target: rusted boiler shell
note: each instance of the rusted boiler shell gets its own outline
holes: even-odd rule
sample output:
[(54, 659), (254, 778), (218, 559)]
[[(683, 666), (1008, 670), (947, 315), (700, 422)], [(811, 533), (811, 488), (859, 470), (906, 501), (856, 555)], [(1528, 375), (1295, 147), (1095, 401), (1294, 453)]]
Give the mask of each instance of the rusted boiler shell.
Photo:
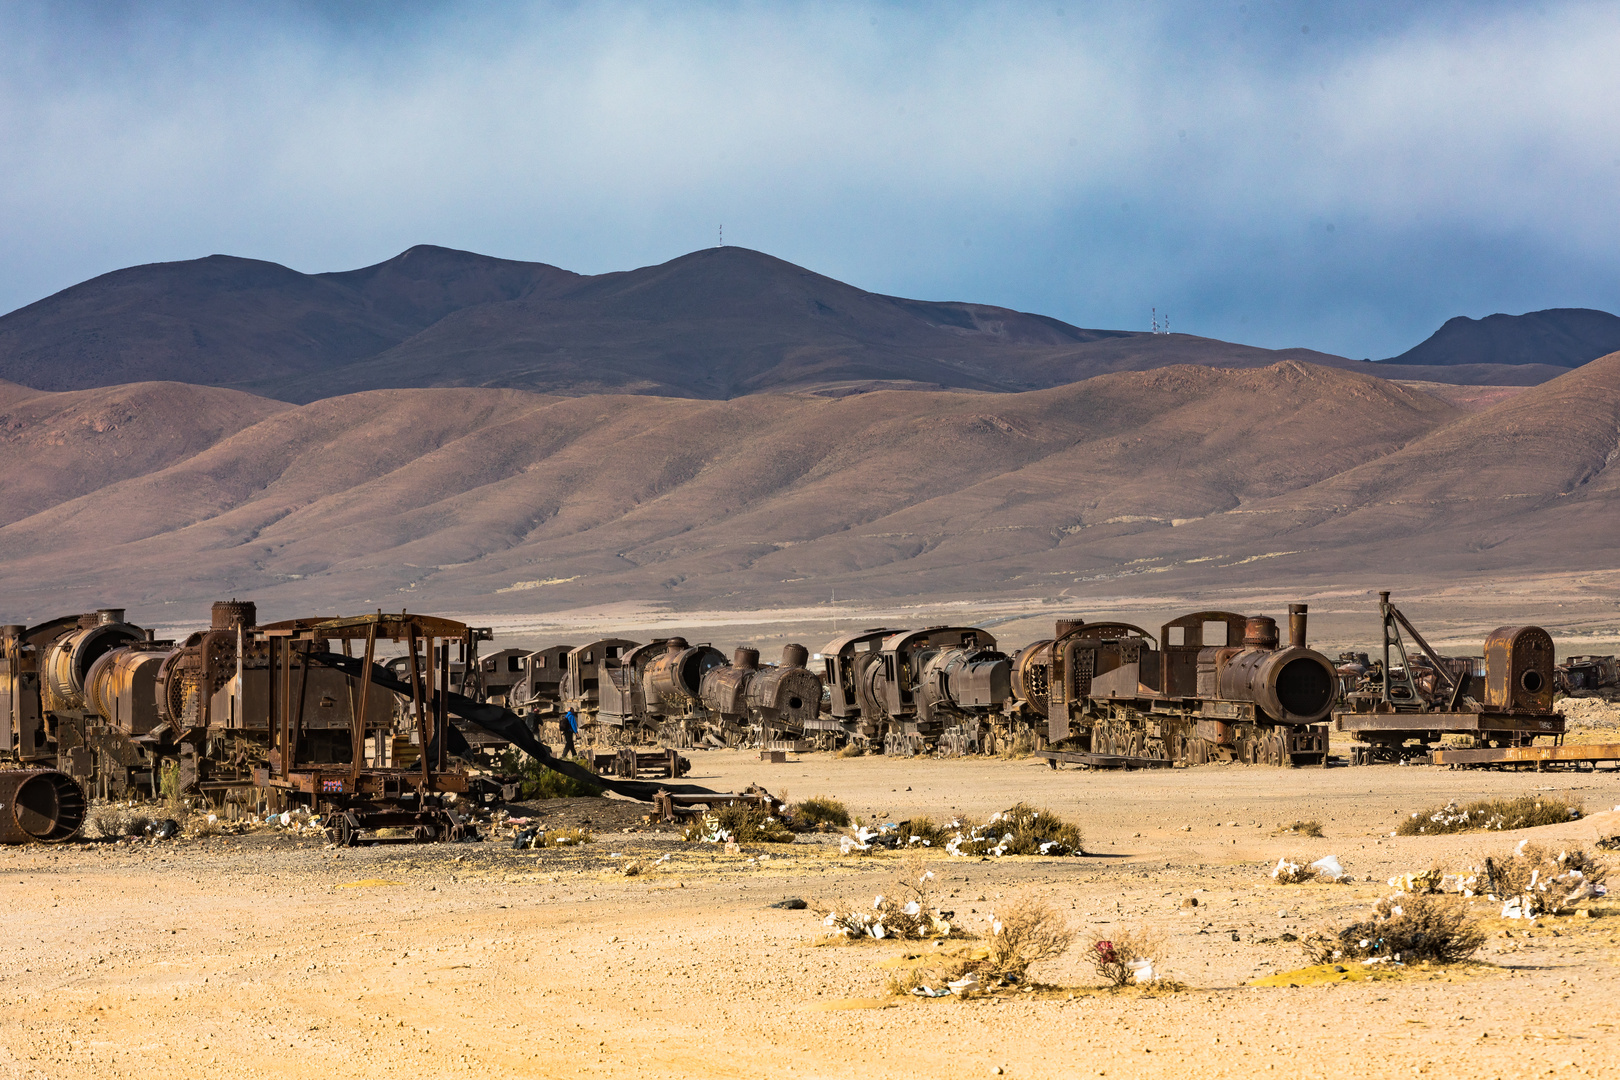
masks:
[(1032, 643), (1015, 653), (1011, 659), (1010, 679), (1012, 695), (1018, 700), (1027, 702), (1036, 713), (1042, 716), (1048, 715), (1050, 708), (1050, 677), (1054, 639), (1043, 639)]
[(145, 735), (162, 720), (158, 714), (156, 677), (171, 650), (132, 646), (110, 650), (92, 664), (86, 677), (84, 695), (86, 706), (111, 725), (128, 734)]
[(75, 837), (84, 823), (87, 806), (83, 791), (72, 777), (55, 770), (0, 770), (0, 844), (59, 843)]
[(647, 663), (643, 677), (643, 683), (649, 704), (655, 700), (672, 703), (683, 700), (693, 702), (700, 700), (703, 676), (712, 669), (726, 665), (725, 657), (719, 650), (707, 645), (691, 647), (681, 637), (669, 640), (667, 651)]
[(1550, 635), (1538, 626), (1511, 626), (1495, 629), (1485, 640), (1485, 706), (1490, 709), (1524, 711), (1542, 713), (1551, 712), (1554, 692), (1554, 647)]
[(924, 692), (938, 704), (964, 709), (997, 708), (1011, 696), (1011, 660), (994, 650), (978, 649), (949, 649), (931, 659), (924, 668), (923, 683)]
[(740, 716), (747, 712), (747, 691), (750, 684), (759, 674), (758, 669), (734, 664), (712, 668), (702, 676), (700, 690), (700, 698), (705, 707), (717, 713), (730, 716)]
[[(1217, 655), (1213, 658), (1218, 669), (1218, 697), (1225, 700), (1251, 702), (1274, 720), (1298, 724), (1314, 723), (1323, 719), (1331, 712), (1336, 694), (1336, 671), (1325, 657), (1309, 649), (1289, 647), (1280, 649), (1203, 650)], [(1205, 657), (1200, 655), (1200, 668), (1205, 666)]]
[(817, 718), (821, 701), (823, 685), (819, 676), (802, 667), (781, 666), (763, 669), (749, 682), (746, 692), (749, 706), (780, 721), (802, 725)]
[(51, 642), (46, 648), (41, 666), (46, 685), (59, 708), (80, 709), (87, 707), (84, 697), (85, 681), (91, 666), (108, 651), (131, 643), (145, 640), (145, 633), (140, 628), (124, 623), (122, 609), (105, 609), (82, 619), (77, 628)]

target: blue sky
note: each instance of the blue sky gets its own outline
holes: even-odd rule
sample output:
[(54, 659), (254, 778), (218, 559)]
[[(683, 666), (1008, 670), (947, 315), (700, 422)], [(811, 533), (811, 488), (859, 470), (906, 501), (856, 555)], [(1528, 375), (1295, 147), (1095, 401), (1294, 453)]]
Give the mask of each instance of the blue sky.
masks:
[(1145, 329), (1154, 306), (1179, 330), (1273, 347), (1300, 345), (1374, 359), (1404, 351), (1449, 317), (1562, 306), (1620, 307), (1620, 4), (1157, 2), (1007, 4), (27, 3), (0, 4), (0, 311), (117, 267), (221, 252), (276, 261), (307, 271), (356, 268), (426, 242), (599, 273), (662, 261), (725, 237), (877, 292), (1003, 304), (1094, 327)]

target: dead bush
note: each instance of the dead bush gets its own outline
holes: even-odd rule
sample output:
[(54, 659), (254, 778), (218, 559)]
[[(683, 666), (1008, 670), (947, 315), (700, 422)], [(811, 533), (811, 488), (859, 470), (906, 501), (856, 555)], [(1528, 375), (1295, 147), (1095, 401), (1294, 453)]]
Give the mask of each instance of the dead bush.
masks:
[(816, 829), (826, 827), (844, 828), (850, 825), (851, 819), (846, 806), (841, 802), (825, 796), (817, 796), (805, 800), (792, 807), (791, 815), (796, 825), (806, 829)]
[(866, 749), (859, 743), (851, 739), (838, 753), (839, 757), (850, 758), (862, 756), (866, 755)]
[(1310, 860), (1303, 856), (1294, 855), (1280, 858), (1279, 862), (1272, 870), (1270, 876), (1277, 884), (1288, 885), (1302, 884), (1317, 881), (1317, 869), (1310, 865)]
[(1480, 830), (1512, 830), (1565, 822), (1581, 816), (1582, 807), (1579, 802), (1556, 796), (1524, 796), (1512, 799), (1481, 800), (1461, 806), (1453, 801), (1440, 808), (1414, 813), (1394, 830), (1400, 835), (1434, 835)]
[(682, 834), (684, 840), (714, 843), (737, 842), (792, 843), (796, 835), (777, 815), (762, 807), (751, 805), (733, 804), (716, 808), (705, 813), (702, 818), (686, 826)]
[(1086, 957), (1098, 975), (1109, 986), (1122, 987), (1134, 982), (1152, 982), (1157, 975), (1156, 966), (1162, 963), (1165, 938), (1144, 928), (1134, 931), (1122, 930), (1105, 939), (1093, 940)]
[(1324, 964), (1344, 960), (1386, 960), (1404, 963), (1423, 961), (1443, 964), (1464, 962), (1484, 944), (1485, 935), (1460, 900), (1441, 896), (1401, 894), (1377, 902), (1371, 919), (1351, 924), (1335, 934), (1316, 933), (1307, 936), (1302, 946), (1313, 964)]
[(978, 969), (979, 973), (1014, 983), (1024, 982), (1030, 966), (1060, 956), (1070, 948), (1076, 935), (1060, 912), (1047, 900), (1026, 894), (999, 905), (992, 917), (992, 932), (989, 941), (989, 956)]
[(549, 848), (575, 846), (594, 842), (594, 836), (589, 831), (582, 828), (570, 828), (546, 831), (533, 846)]
[(953, 822), (954, 833), (944, 846), (948, 854), (965, 856), (1042, 855), (1077, 855), (1083, 853), (1081, 829), (1045, 810), (1033, 808), (1021, 802), (1007, 810), (991, 816), (985, 823), (976, 825), (966, 822)]
[(1282, 826), (1276, 831), (1276, 835), (1298, 835), (1310, 838), (1322, 838), (1326, 835), (1320, 822), (1313, 819), (1307, 820), (1297, 820), (1291, 824)]
[(901, 867), (868, 907), (863, 901), (849, 900), (815, 907), (831, 934), (853, 940), (863, 938), (877, 940), (892, 938), (903, 940), (941, 939), (951, 936), (953, 912), (940, 910), (940, 894), (935, 875), (920, 856), (914, 853), (903, 860)]
[(1537, 844), (1521, 843), (1511, 857), (1501, 860), (1486, 858), (1482, 884), (1490, 894), (1504, 900), (1518, 900), (1521, 914), (1527, 917), (1539, 914), (1561, 914), (1577, 902), (1600, 894), (1596, 887), (1605, 883), (1607, 867), (1582, 848), (1556, 849)]
[(84, 831), (87, 837), (93, 839), (116, 839), (126, 835), (126, 813), (118, 808), (103, 804), (93, 808), (88, 817)]

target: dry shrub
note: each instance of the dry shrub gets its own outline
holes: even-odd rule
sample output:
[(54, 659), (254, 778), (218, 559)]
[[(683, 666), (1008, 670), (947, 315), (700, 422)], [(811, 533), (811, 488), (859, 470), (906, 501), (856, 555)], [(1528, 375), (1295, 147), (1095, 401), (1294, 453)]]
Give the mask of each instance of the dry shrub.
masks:
[(1581, 815), (1581, 803), (1559, 796), (1523, 796), (1512, 799), (1481, 800), (1462, 806), (1452, 801), (1441, 808), (1414, 813), (1394, 830), (1400, 835), (1434, 835), (1480, 830), (1512, 830), (1566, 822)]
[(894, 877), (869, 906), (860, 900), (815, 906), (832, 935), (852, 939), (882, 940), (889, 938), (904, 940), (939, 939), (949, 937), (953, 929), (949, 920), (955, 913), (940, 911), (940, 894), (934, 873), (917, 853), (907, 856)]
[(646, 866), (641, 860), (632, 860), (625, 863), (621, 868), (622, 874), (627, 877), (639, 876), (646, 872)]
[(1519, 898), (1522, 913), (1527, 916), (1538, 914), (1560, 914), (1578, 901), (1592, 897), (1606, 878), (1607, 866), (1581, 848), (1555, 850), (1538, 844), (1521, 843), (1510, 858), (1502, 860), (1486, 858), (1482, 883), (1491, 895), (1504, 899)]
[(1313, 964), (1324, 964), (1344, 960), (1390, 960), (1403, 963), (1423, 961), (1444, 964), (1465, 961), (1484, 944), (1485, 936), (1462, 901), (1449, 897), (1402, 894), (1378, 901), (1371, 919), (1352, 924), (1333, 935), (1319, 933), (1306, 936), (1302, 946)]
[(899, 822), (896, 834), (902, 847), (917, 845), (928, 847), (940, 846), (953, 834), (944, 827), (937, 824), (926, 815)]
[(196, 838), (207, 838), (221, 835), (223, 830), (215, 814), (194, 814), (185, 821), (184, 826), (186, 835)]
[(138, 837), (144, 836), (149, 828), (153, 823), (153, 819), (143, 814), (135, 813), (123, 820), (123, 832), (125, 836)]
[(580, 828), (571, 828), (546, 831), (534, 846), (551, 848), (573, 846), (594, 842), (594, 836), (587, 830)]
[(1025, 895), (1001, 904), (992, 918), (992, 933), (989, 939), (989, 956), (978, 969), (979, 973), (1015, 983), (1025, 981), (1028, 969), (1034, 964), (1060, 956), (1068, 950), (1077, 936), (1059, 911), (1046, 899)]
[[(537, 759), (517, 750), (507, 750), (498, 757), (498, 767), (504, 775), (515, 777), (518, 789), (518, 801), (530, 801), (563, 798), (601, 796), (604, 788), (574, 778), (546, 767)], [(588, 758), (581, 756), (573, 759), (573, 763), (587, 769), (591, 767)]]
[(1318, 877), (1318, 871), (1310, 865), (1311, 860), (1303, 856), (1294, 855), (1281, 858), (1271, 872), (1272, 879), (1278, 884), (1287, 885), (1304, 884), (1316, 881)]
[(1308, 820), (1297, 820), (1290, 825), (1281, 827), (1276, 831), (1276, 835), (1299, 835), (1311, 838), (1323, 838), (1325, 834), (1321, 823), (1313, 818)]
[(823, 796), (817, 796), (805, 800), (792, 807), (791, 814), (796, 823), (805, 829), (815, 829), (825, 827), (849, 827), (851, 820), (848, 810), (842, 802)]
[(866, 755), (866, 750), (862, 745), (852, 739), (838, 752), (838, 756), (846, 758), (850, 758), (862, 756)]
[(684, 840), (715, 843), (738, 842), (792, 843), (796, 834), (778, 817), (769, 810), (755, 805), (731, 804), (714, 809), (704, 814), (701, 819), (685, 826), (682, 834)]
[(1006, 901), (992, 917), (992, 930), (985, 947), (966, 952), (942, 952), (933, 956), (909, 958), (920, 962), (899, 970), (888, 979), (888, 991), (892, 994), (910, 994), (924, 987), (933, 991), (927, 996), (939, 996), (949, 983), (972, 976), (971, 989), (959, 987), (954, 991), (966, 995), (975, 991), (1025, 983), (1032, 965), (1062, 956), (1077, 937), (1056, 908), (1044, 899), (1024, 895)]
[(1008, 810), (994, 815), (983, 824), (975, 825), (967, 822), (951, 823), (958, 829), (944, 847), (949, 854), (966, 856), (1041, 855), (1077, 855), (1082, 853), (1082, 837), (1080, 829), (1045, 810), (1033, 808), (1021, 802)]
[(126, 813), (118, 808), (103, 804), (95, 807), (90, 811), (84, 832), (86, 836), (92, 839), (116, 839), (126, 835)]
[(1620, 851), (1620, 833), (1597, 839), (1594, 846), (1601, 850), (1612, 851)]
[(1166, 940), (1163, 935), (1141, 928), (1135, 931), (1123, 930), (1107, 939), (1099, 939), (1092, 942), (1086, 957), (1100, 978), (1111, 987), (1123, 987), (1138, 979), (1138, 970), (1150, 970), (1162, 962)]

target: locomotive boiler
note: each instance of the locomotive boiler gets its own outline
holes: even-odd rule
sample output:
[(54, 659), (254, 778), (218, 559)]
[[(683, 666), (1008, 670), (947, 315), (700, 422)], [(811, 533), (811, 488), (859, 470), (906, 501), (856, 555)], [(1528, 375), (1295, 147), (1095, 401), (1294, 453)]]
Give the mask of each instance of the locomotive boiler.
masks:
[(830, 694), (830, 715), (844, 722), (852, 737), (864, 745), (881, 746), (884, 753), (905, 756), (930, 751), (952, 754), (973, 753), (980, 747), (985, 727), (1011, 695), (1011, 660), (997, 649), (994, 636), (979, 628), (938, 626), (912, 631), (868, 630), (834, 639), (822, 649)]
[(1007, 714), (1034, 723), (1045, 722), (1047, 739), (1095, 754), (1193, 764), (1217, 760), (1286, 765), (1327, 763), (1327, 733), (1322, 723), (1333, 709), (1338, 677), (1332, 662), (1306, 645), (1307, 607), (1290, 605), (1288, 645), (1281, 645), (1274, 619), (1213, 610), (1184, 615), (1163, 625), (1158, 640), (1137, 625), (1110, 622), (1059, 621), (1053, 638), (1032, 643), (1013, 657), (1013, 693)]

